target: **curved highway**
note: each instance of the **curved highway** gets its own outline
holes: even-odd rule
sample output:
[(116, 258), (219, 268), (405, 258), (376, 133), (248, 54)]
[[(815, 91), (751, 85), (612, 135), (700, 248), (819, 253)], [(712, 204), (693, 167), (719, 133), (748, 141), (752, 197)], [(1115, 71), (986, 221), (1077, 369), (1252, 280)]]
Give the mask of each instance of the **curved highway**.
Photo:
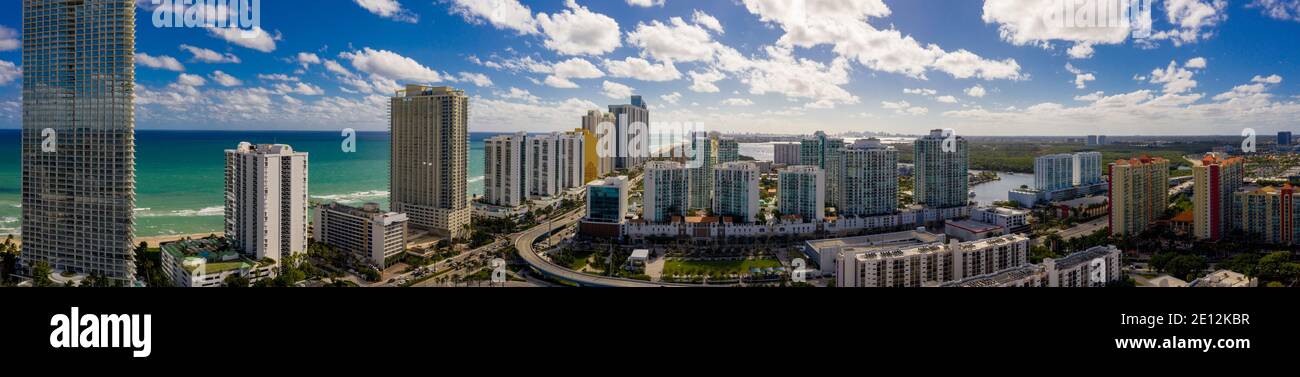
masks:
[(550, 232), (550, 229), (561, 229), (575, 223), (582, 217), (583, 211), (580, 210), (558, 220), (553, 227), (544, 224), (535, 227), (518, 236), (514, 242), (521, 258), (535, 270), (547, 276), (552, 278), (586, 287), (688, 287), (697, 285), (669, 283), (660, 283), (631, 279), (600, 276), (577, 272), (553, 263), (537, 254), (534, 244), (540, 237)]

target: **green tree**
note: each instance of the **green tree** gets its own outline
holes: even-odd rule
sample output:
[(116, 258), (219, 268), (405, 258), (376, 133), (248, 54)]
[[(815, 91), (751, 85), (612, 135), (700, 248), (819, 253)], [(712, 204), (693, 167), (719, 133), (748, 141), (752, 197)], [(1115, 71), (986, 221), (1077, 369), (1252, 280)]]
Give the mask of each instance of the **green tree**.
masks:
[(34, 266), (32, 272), (33, 286), (38, 287), (49, 287), (53, 285), (53, 281), (49, 277), (52, 272), (52, 270), (46, 261), (38, 261)]
[(1200, 256), (1188, 255), (1179, 255), (1170, 260), (1165, 266), (1165, 269), (1173, 276), (1188, 280), (1192, 280), (1207, 267), (1206, 258)]
[(228, 276), (224, 281), (224, 286), (232, 288), (249, 287), (249, 280), (245, 277), (237, 274), (233, 274)]
[(1225, 269), (1246, 275), (1248, 277), (1256, 277), (1261, 257), (1257, 254), (1253, 253), (1236, 254), (1227, 260), (1218, 264), (1217, 267), (1221, 269)]
[(1263, 281), (1272, 281), (1281, 282), (1284, 284), (1290, 283), (1300, 276), (1300, 265), (1291, 261), (1291, 253), (1286, 251), (1273, 252), (1261, 258), (1260, 258), (1256, 273)]

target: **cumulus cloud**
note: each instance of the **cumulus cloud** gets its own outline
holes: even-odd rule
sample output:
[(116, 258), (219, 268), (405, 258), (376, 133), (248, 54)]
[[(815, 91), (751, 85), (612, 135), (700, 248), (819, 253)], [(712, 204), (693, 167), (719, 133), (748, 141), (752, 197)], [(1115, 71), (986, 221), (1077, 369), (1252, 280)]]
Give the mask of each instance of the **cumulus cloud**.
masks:
[(260, 27), (256, 27), (250, 30), (243, 30), (236, 28), (207, 28), (210, 34), (233, 44), (258, 51), (268, 53), (275, 51), (277, 47), (276, 42), (282, 39), (282, 35), (278, 32), (274, 35), (272, 35)]
[(370, 74), (374, 78), (378, 78), (396, 81), (405, 81), (417, 83), (430, 83), (444, 81), (443, 76), (438, 72), (421, 64), (415, 60), (387, 50), (377, 50), (367, 47), (360, 50), (340, 53), (339, 58), (349, 62), (358, 71)]
[(636, 57), (629, 57), (623, 60), (605, 60), (604, 64), (609, 73), (612, 77), (625, 78), (630, 78), (645, 81), (671, 81), (680, 79), (682, 75), (671, 61), (666, 61), (659, 64), (654, 64), (644, 59)]
[(178, 48), (190, 52), (193, 56), (191, 60), (192, 61), (214, 64), (230, 63), (235, 64), (241, 63), (241, 59), (231, 53), (221, 53), (208, 49), (183, 44)]
[(906, 101), (899, 101), (895, 102), (883, 101), (881, 103), (883, 109), (889, 110), (893, 110), (896, 115), (925, 115), (929, 112), (928, 108), (913, 105)]
[(1184, 93), (1197, 87), (1198, 82), (1192, 78), (1196, 75), (1191, 69), (1203, 69), (1206, 61), (1202, 58), (1195, 58), (1190, 60), (1180, 68), (1176, 61), (1171, 61), (1165, 69), (1155, 68), (1150, 75), (1149, 83), (1164, 84), (1163, 91), (1168, 94), (1175, 94)]
[(718, 19), (700, 10), (695, 10), (692, 16), (692, 21), (696, 24), (718, 33), (722, 34), (726, 32)]
[(722, 45), (713, 41), (708, 29), (697, 24), (692, 24), (679, 17), (672, 17), (667, 24), (657, 20), (637, 25), (635, 30), (628, 33), (627, 38), (628, 42), (640, 48), (643, 55), (659, 61), (694, 62), (703, 62), (711, 60)]
[(953, 96), (949, 95), (943, 95), (945, 96), (940, 96), (935, 98), (935, 100), (939, 102), (944, 103), (954, 104), (959, 102), (957, 98)]
[(603, 94), (612, 99), (630, 98), (634, 94), (634, 89), (628, 86), (610, 81), (603, 81)]
[(146, 53), (136, 53), (135, 56), (136, 63), (145, 67), (156, 69), (160, 69), (179, 72), (185, 70), (184, 66), (175, 58), (165, 55), (153, 56)]
[(11, 62), (0, 60), (0, 86), (7, 85), (18, 80), (18, 79), (22, 77), (22, 68), (17, 66)]
[(1253, 0), (1247, 7), (1260, 9), (1262, 13), (1272, 18), (1282, 20), (1300, 21), (1300, 1), (1294, 0)]
[(419, 19), (418, 15), (406, 9), (396, 0), (354, 0), (356, 3), (370, 12), (381, 17), (403, 22), (413, 23), (417, 23)]
[(693, 71), (689, 73), (693, 83), (689, 89), (694, 92), (703, 93), (716, 93), (720, 91), (720, 88), (716, 86), (716, 82), (726, 78), (725, 74), (722, 73), (715, 70), (711, 70), (707, 71)]
[(674, 105), (678, 104), (678, 103), (683, 96), (680, 92), (674, 92), (669, 94), (661, 95), (660, 98), (663, 102)]
[(786, 33), (776, 42), (782, 46), (810, 48), (822, 45), (833, 45), (832, 50), (842, 58), (851, 59), (868, 68), (883, 72), (896, 73), (924, 79), (926, 72), (933, 70), (943, 72), (957, 78), (1004, 79), (1023, 79), (1019, 64), (1013, 59), (997, 60), (987, 59), (967, 50), (947, 51), (934, 44), (925, 45), (895, 29), (879, 29), (867, 22), (871, 18), (885, 17), (891, 14), (891, 10), (880, 0), (854, 0), (811, 2), (791, 2), (783, 0), (743, 0), (744, 4), (750, 12), (759, 16), (761, 21), (779, 25)]
[(902, 91), (906, 94), (910, 94), (926, 96), (933, 96), (937, 94), (937, 91), (932, 89), (916, 88), (906, 88)]
[(237, 78), (219, 70), (212, 73), (209, 77), (215, 82), (225, 87), (233, 87), (240, 86), (244, 83)]
[(665, 4), (665, 0), (626, 0), (627, 4), (632, 6), (643, 7), (652, 7), (657, 6), (661, 7)]
[(493, 86), (492, 80), (487, 76), (480, 73), (464, 72), (460, 72), (458, 78), (462, 81), (467, 82), (479, 87), (489, 87)]
[(20, 49), (22, 45), (21, 39), (16, 31), (0, 25), (0, 51), (8, 51)]
[(543, 82), (548, 86), (565, 89), (579, 88), (581, 86), (570, 80), (573, 79), (592, 79), (604, 77), (604, 73), (592, 63), (582, 58), (572, 58), (547, 67), (543, 65), (530, 65), (529, 69), (538, 73), (551, 73)]
[(613, 51), (621, 45), (619, 25), (614, 19), (599, 13), (591, 12), (588, 8), (578, 5), (575, 0), (568, 0), (565, 6), (569, 9), (553, 14), (537, 14), (536, 23), (541, 29), (546, 38), (544, 45), (550, 49), (564, 55), (600, 55)]
[(980, 98), (984, 97), (987, 93), (985, 89), (979, 85), (963, 90), (965, 94), (971, 97)]
[(1068, 72), (1075, 75), (1074, 83), (1077, 89), (1086, 89), (1087, 85), (1087, 82), (1097, 80), (1094, 74), (1085, 72), (1075, 67), (1068, 62), (1065, 66)]
[(476, 23), (486, 22), (499, 29), (513, 30), (521, 35), (534, 34), (538, 33), (537, 23), (529, 7), (521, 4), (516, 0), (452, 0), (451, 13), (462, 16), (467, 22)]
[(722, 100), (722, 104), (732, 106), (751, 106), (755, 103), (752, 100), (744, 98), (730, 98), (723, 101)]
[(498, 98), (520, 100), (532, 103), (536, 103), (540, 102), (540, 98), (534, 95), (527, 90), (515, 87), (511, 87), (508, 92), (497, 92)]

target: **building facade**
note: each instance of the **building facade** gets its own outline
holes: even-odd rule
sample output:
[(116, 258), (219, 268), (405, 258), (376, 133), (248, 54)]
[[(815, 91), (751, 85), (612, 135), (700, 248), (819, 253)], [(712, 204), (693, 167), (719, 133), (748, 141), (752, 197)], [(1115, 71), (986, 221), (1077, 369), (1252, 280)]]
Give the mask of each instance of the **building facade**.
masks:
[(255, 145), (245, 142), (238, 145), (236, 149), (226, 151), (225, 196), (225, 235), (234, 248), (259, 260), (267, 258), (278, 261), (285, 257), (307, 251), (308, 223), (308, 153), (296, 152), (288, 145)]
[(202, 287), (225, 287), (228, 279), (234, 276), (246, 279), (249, 284), (276, 277), (276, 262), (271, 260), (255, 260), (234, 250), (222, 238), (206, 238), (208, 239), (186, 240), (162, 244), (160, 254), (161, 269), (175, 287), (195, 288)]
[(675, 216), (688, 216), (690, 201), (690, 183), (689, 178), (690, 170), (680, 163), (668, 161), (651, 161), (646, 163), (643, 176), (644, 181), (643, 204), (643, 217), (647, 222), (656, 223), (669, 221)]
[(1233, 214), (1239, 207), (1235, 205), (1236, 193), (1242, 186), (1245, 177), (1244, 158), (1225, 158), (1211, 153), (1199, 161), (1193, 162), (1194, 185), (1193, 190), (1193, 210), (1194, 214), (1193, 233), (1197, 239), (1208, 240), (1221, 240), (1233, 229), (1234, 220), (1240, 217)]
[(801, 164), (800, 155), (801, 143), (778, 143), (773, 144), (774, 152), (774, 163), (790, 166), (799, 165)]
[(1074, 169), (1075, 159), (1074, 155), (1068, 154), (1055, 154), (1042, 156), (1035, 158), (1034, 174), (1035, 178), (1035, 188), (1039, 190), (1048, 191), (1063, 189), (1074, 186), (1074, 177), (1075, 173)]
[[(595, 153), (594, 162), (596, 169), (594, 173), (595, 177), (587, 180), (589, 182), (612, 173), (615, 169), (615, 162), (614, 153), (616, 149), (612, 143), (617, 140), (615, 136), (605, 136), (617, 131), (616, 124), (617, 120), (613, 114), (604, 112), (600, 110), (592, 110), (582, 117), (582, 129), (591, 135), (592, 143), (588, 148)], [(607, 140), (611, 144), (603, 148), (599, 145)]]
[(717, 165), (714, 170), (714, 196), (713, 211), (716, 215), (735, 218), (737, 222), (752, 223), (756, 221), (759, 209), (759, 186), (761, 173), (755, 164), (745, 162), (732, 162)]
[(1300, 208), (1300, 193), (1291, 184), (1280, 187), (1251, 187), (1235, 193), (1240, 216), (1235, 223), (1236, 228), (1241, 230), (1252, 239), (1264, 243), (1280, 245), (1300, 245)]
[(314, 213), (314, 241), (329, 245), (339, 251), (351, 254), (358, 260), (367, 262), (381, 271), (400, 261), (406, 251), (407, 227), (408, 218), (405, 214), (381, 211), (378, 204), (368, 203), (360, 207), (353, 207), (335, 203), (316, 206)]
[(1168, 207), (1169, 179), (1169, 162), (1162, 158), (1141, 157), (1136, 159), (1122, 160), (1110, 164), (1110, 213), (1109, 221), (1111, 233), (1115, 235), (1137, 235), (1149, 228), (1164, 212)]
[(932, 130), (930, 134), (914, 141), (914, 198), (916, 203), (935, 208), (963, 207), (969, 203), (969, 148), (965, 139), (955, 135), (945, 136), (943, 130)]
[(828, 206), (838, 207), (839, 189), (839, 176), (840, 152), (845, 145), (844, 139), (828, 137), (823, 131), (817, 131), (813, 136), (801, 139), (800, 150), (800, 165), (820, 167), (827, 175), (827, 187), (826, 194)]
[(1102, 175), (1102, 154), (1099, 152), (1083, 152), (1072, 155), (1073, 165), (1073, 173), (1072, 182), (1073, 186), (1087, 186), (1099, 184), (1104, 182)]
[(716, 137), (717, 155), (717, 163), (724, 163), (740, 161), (739, 143), (735, 138), (720, 137)]
[[(135, 149), (134, 128), (136, 3), (132, 0), (24, 0), (21, 5), (22, 20), (22, 100), (21, 261), (29, 269), (42, 262), (55, 271), (100, 275), (123, 283), (135, 280), (133, 233), (135, 229)], [(16, 12), (18, 5), (12, 2), (9, 9)]]
[(837, 201), (837, 214), (841, 216), (875, 216), (898, 212), (898, 153), (894, 148), (885, 146), (876, 139), (857, 140), (852, 146), (839, 150), (839, 168), (835, 169), (840, 175), (838, 181), (840, 188), (834, 192), (841, 197)]
[(484, 141), (484, 155), (485, 159), (484, 172), (484, 201), (495, 206), (517, 207), (526, 203), (531, 190), (528, 186), (527, 157), (528, 148), (525, 148), (527, 136), (524, 132), (511, 135), (502, 135), (489, 138)]
[(614, 150), (616, 154), (614, 160), (616, 169), (634, 169), (639, 167), (648, 159), (650, 114), (647, 105), (640, 96), (633, 96), (631, 104), (621, 105), (609, 105), (609, 112), (615, 120), (615, 133), (617, 141)]
[(713, 198), (713, 169), (717, 162), (717, 151), (716, 140), (705, 132), (698, 132), (691, 136), (692, 150), (694, 155), (690, 171), (690, 209), (711, 209)]
[(778, 174), (778, 203), (780, 212), (784, 215), (798, 215), (802, 220), (819, 222), (825, 219), (825, 172), (814, 166), (793, 166), (781, 170)]
[(1021, 235), (1008, 235), (999, 237), (961, 243), (957, 242), (899, 246), (849, 247), (840, 250), (837, 257), (836, 287), (912, 287), (933, 286), (1028, 265), (1029, 238)]
[(410, 227), (429, 231), (437, 235), (452, 238), (466, 237), (472, 211), (467, 197), (468, 161), (468, 132), (469, 98), (463, 91), (448, 87), (434, 87), (409, 84), (405, 89), (397, 92), (390, 102), (390, 197), (392, 210), (409, 215)]
[(610, 177), (593, 182), (587, 186), (587, 214), (583, 221), (618, 224), (622, 223), (628, 211), (629, 182), (626, 176)]

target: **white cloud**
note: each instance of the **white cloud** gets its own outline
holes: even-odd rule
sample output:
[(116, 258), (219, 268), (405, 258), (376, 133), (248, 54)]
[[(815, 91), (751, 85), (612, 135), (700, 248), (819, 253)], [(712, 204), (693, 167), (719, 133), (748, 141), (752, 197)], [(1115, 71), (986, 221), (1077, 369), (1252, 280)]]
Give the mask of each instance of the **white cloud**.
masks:
[(552, 74), (545, 79), (545, 84), (552, 87), (569, 89), (581, 87), (569, 79), (575, 78), (580, 79), (592, 79), (604, 77), (604, 73), (593, 64), (586, 60), (581, 58), (571, 58), (571, 59), (557, 63), (547, 68), (543, 65), (532, 65), (528, 68), (535, 72)]
[(749, 99), (743, 98), (730, 98), (723, 101), (722, 100), (722, 104), (732, 106), (751, 106), (755, 103)]
[(295, 56), (295, 61), (305, 69), (315, 64), (321, 64), (321, 59), (315, 53), (301, 52)]
[(299, 81), (299, 78), (282, 74), (259, 74), (258, 77), (259, 79), (267, 81), (292, 81), (294, 82)]
[(1197, 87), (1198, 82), (1193, 79), (1195, 73), (1187, 68), (1198, 69), (1205, 68), (1205, 60), (1197, 57), (1188, 61), (1183, 67), (1179, 67), (1176, 61), (1171, 61), (1167, 68), (1163, 69), (1158, 68), (1153, 70), (1150, 76), (1149, 83), (1164, 84), (1163, 91), (1167, 94), (1177, 94), (1184, 93)]
[[(1068, 52), (1071, 58), (1081, 59), (1091, 57), (1093, 53), (1093, 44), (1119, 44), (1125, 42), (1132, 33), (1131, 25), (1126, 23), (1118, 27), (1072, 27), (1061, 22), (1058, 18), (1067, 5), (1061, 0), (1022, 1), (1018, 0), (985, 0), (983, 7), (982, 21), (989, 24), (998, 24), (1000, 36), (1003, 40), (1018, 46), (1030, 45), (1045, 48), (1052, 48), (1051, 41), (1060, 41), (1074, 43)], [(1117, 3), (1121, 11), (1128, 14), (1129, 2), (1121, 1)]]
[(273, 87), (277, 94), (298, 94), (308, 96), (319, 96), (325, 93), (323, 89), (315, 85), (301, 82), (298, 82), (293, 84), (281, 83), (275, 84)]
[(711, 60), (721, 45), (713, 41), (707, 29), (699, 25), (691, 24), (679, 17), (672, 17), (667, 24), (654, 19), (648, 24), (639, 24), (634, 31), (629, 32), (627, 36), (628, 42), (642, 49), (642, 55), (660, 61), (691, 62), (702, 62)]
[(1300, 21), (1300, 1), (1294, 0), (1253, 0), (1247, 7), (1260, 9), (1264, 14), (1272, 18), (1282, 20)]
[(632, 6), (645, 7), (652, 7), (657, 6), (661, 7), (665, 4), (665, 0), (626, 0), (627, 4)]
[(1274, 74), (1267, 77), (1259, 76), (1255, 76), (1252, 78), (1252, 82), (1257, 83), (1274, 84), (1278, 84), (1282, 82), (1283, 78), (1278, 75)]
[(714, 70), (709, 71), (693, 71), (689, 73), (693, 82), (692, 86), (688, 89), (692, 91), (702, 93), (716, 93), (720, 91), (720, 88), (715, 85), (714, 83), (726, 78), (725, 74)]
[(11, 62), (0, 60), (0, 86), (6, 85), (17, 80), (22, 77), (22, 68), (17, 66)]
[(695, 10), (692, 16), (692, 21), (696, 24), (718, 33), (722, 34), (726, 32), (718, 19), (700, 10)]
[(614, 82), (608, 81), (603, 81), (603, 94), (608, 97), (614, 99), (630, 98), (633, 95), (634, 89), (628, 86)]
[(800, 59), (793, 57), (790, 49), (769, 46), (766, 50), (769, 59), (757, 59), (748, 61), (748, 70), (738, 73), (742, 82), (749, 85), (751, 94), (760, 95), (770, 93), (781, 94), (791, 99), (804, 99), (810, 101), (810, 105), (817, 108), (830, 108), (837, 104), (857, 104), (859, 99), (840, 86), (850, 83), (849, 62), (844, 58), (838, 58), (828, 65), (808, 59)]
[(982, 86), (978, 85), (964, 90), (964, 93), (970, 97), (981, 98), (985, 96), (987, 92)]
[(516, 0), (452, 0), (451, 14), (461, 15), (467, 22), (478, 23), (485, 21), (499, 29), (515, 30), (519, 35), (538, 34), (537, 23), (529, 7), (521, 4)]
[(180, 72), (185, 70), (184, 66), (176, 59), (172, 57), (164, 55), (154, 56), (143, 53), (136, 53), (135, 58), (137, 64), (150, 68), (167, 70)]
[(240, 86), (244, 83), (242, 81), (222, 71), (218, 70), (212, 73), (209, 77), (215, 82), (225, 87), (231, 87)]
[(468, 82), (473, 84), (479, 87), (489, 87), (493, 86), (493, 82), (489, 77), (485, 75), (480, 73), (464, 72), (460, 72), (459, 76), (460, 80)]
[(781, 26), (786, 32), (776, 43), (781, 46), (810, 48), (825, 44), (834, 46), (833, 51), (841, 57), (851, 59), (873, 70), (900, 74), (923, 79), (927, 71), (935, 70), (947, 73), (957, 78), (1006, 79), (1022, 79), (1019, 65), (1014, 59), (996, 60), (985, 59), (967, 50), (947, 51), (934, 44), (923, 45), (910, 36), (904, 36), (900, 31), (892, 29), (881, 30), (868, 23), (867, 19), (891, 15), (891, 10), (880, 0), (853, 0), (810, 2), (791, 2), (784, 0), (744, 0), (745, 7), (752, 13), (760, 16), (760, 20)]
[(498, 96), (505, 99), (509, 99), (522, 100), (531, 103), (536, 103), (540, 102), (540, 98), (534, 95), (527, 90), (515, 87), (511, 87), (508, 92), (498, 93)]
[(256, 27), (250, 30), (243, 30), (236, 28), (207, 28), (210, 34), (233, 44), (243, 47), (267, 53), (272, 52), (276, 50), (276, 42), (283, 38), (278, 32), (273, 36), (260, 27)]
[(20, 49), (23, 43), (15, 30), (0, 26), (0, 51), (8, 51)]
[(906, 101), (899, 101), (895, 102), (885, 101), (881, 102), (883, 108), (887, 110), (893, 110), (898, 115), (925, 115), (929, 112), (928, 108), (913, 105)]
[(1207, 39), (1213, 35), (1213, 28), (1227, 19), (1226, 8), (1228, 3), (1224, 0), (1165, 0), (1164, 5), (1166, 12), (1166, 21), (1175, 26), (1175, 29), (1153, 33), (1151, 38), (1157, 40), (1169, 39), (1177, 46), (1187, 43), (1194, 43), (1201, 39)]
[(949, 95), (943, 95), (945, 96), (940, 96), (935, 98), (935, 100), (939, 102), (944, 103), (954, 104), (959, 102), (957, 98), (953, 96)]
[(355, 0), (356, 3), (370, 12), (379, 16), (397, 21), (413, 23), (418, 23), (419, 16), (408, 10), (404, 9), (397, 0)]
[(475, 97), (471, 101), (471, 113), (476, 115), (470, 118), (470, 129), (483, 132), (515, 132), (519, 131), (546, 132), (573, 129), (574, 114), (585, 114), (588, 110), (602, 108), (591, 101), (570, 98), (562, 101), (533, 103), (522, 103), (505, 100)]
[(543, 14), (537, 14), (536, 21), (546, 38), (544, 45), (550, 49), (564, 55), (600, 55), (613, 51), (621, 45), (619, 25), (614, 19), (602, 14), (592, 12), (585, 7), (578, 5), (575, 0), (567, 0), (566, 5), (569, 9), (551, 15)]
[(438, 72), (423, 65), (412, 59), (387, 50), (377, 50), (367, 47), (361, 50), (341, 53), (338, 57), (349, 62), (356, 70), (370, 74), (372, 79), (374, 78), (417, 83), (426, 83), (439, 82), (444, 80), (443, 76)]
[(906, 88), (902, 91), (906, 94), (910, 94), (926, 96), (933, 96), (937, 94), (937, 91), (932, 89), (916, 88), (915, 89), (911, 88)]
[(1065, 67), (1070, 73), (1075, 75), (1074, 83), (1077, 89), (1086, 89), (1087, 85), (1087, 82), (1096, 80), (1095, 74), (1087, 73), (1075, 67), (1071, 63), (1067, 63)]
[(635, 57), (629, 57), (624, 60), (605, 60), (604, 64), (609, 73), (612, 77), (625, 78), (630, 78), (645, 81), (671, 81), (680, 79), (682, 75), (671, 61), (666, 61), (659, 64), (654, 64), (644, 59)]
[(674, 105), (678, 104), (678, 103), (683, 96), (680, 92), (674, 92), (670, 94), (660, 95), (660, 99), (666, 103)]
[(1079, 96), (1075, 96), (1074, 100), (1078, 101), (1089, 102), (1094, 102), (1099, 100), (1104, 97), (1104, 92), (1100, 91), (1099, 91), (1085, 95)]
[(177, 84), (189, 87), (195, 87), (202, 86), (206, 84), (206, 80), (201, 76), (183, 73), (178, 76)]
[(215, 64), (230, 63), (237, 64), (242, 62), (235, 54), (227, 53), (223, 54), (215, 51), (185, 44), (180, 45), (180, 49), (190, 52), (193, 56), (192, 61)]
[(1084, 42), (1086, 43), (1078, 43), (1067, 50), (1068, 56), (1073, 59), (1087, 59), (1092, 57), (1095, 52), (1093, 44)]

